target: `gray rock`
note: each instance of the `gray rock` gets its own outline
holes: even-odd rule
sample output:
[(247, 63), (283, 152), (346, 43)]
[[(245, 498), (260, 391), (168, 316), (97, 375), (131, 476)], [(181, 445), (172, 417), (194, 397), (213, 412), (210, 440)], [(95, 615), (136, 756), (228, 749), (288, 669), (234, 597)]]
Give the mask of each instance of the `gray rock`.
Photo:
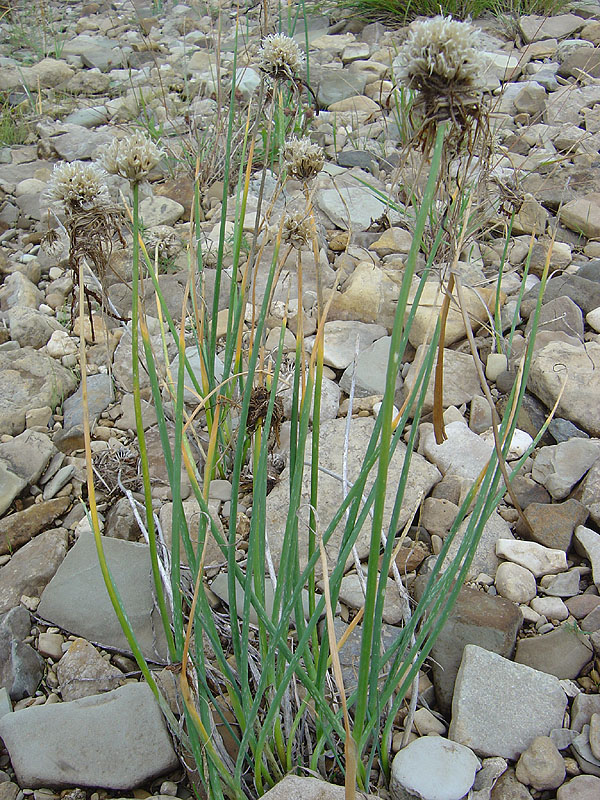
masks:
[(594, 582), (596, 585), (600, 585), (600, 534), (580, 524), (575, 531), (575, 538), (584, 550), (591, 562)]
[(535, 15), (527, 15), (520, 18), (519, 22), (519, 26), (526, 42), (536, 42), (545, 39), (555, 38), (560, 39), (566, 38), (581, 30), (585, 24), (585, 20), (581, 17), (570, 13), (548, 17)]
[[(600, 305), (600, 284), (596, 281), (577, 275), (564, 274), (559, 277), (552, 278), (547, 282), (542, 303), (546, 303), (557, 297), (566, 296), (570, 297), (585, 314), (592, 310)], [(521, 313), (523, 317), (528, 318), (535, 308), (541, 286), (537, 285), (525, 293), (521, 307)]]
[(27, 508), (4, 517), (0, 522), (0, 555), (12, 554), (42, 531), (50, 528), (55, 519), (67, 511), (70, 505), (70, 499), (66, 497), (61, 497), (45, 502), (35, 503)]
[(531, 571), (515, 563), (506, 561), (501, 563), (498, 567), (495, 577), (495, 584), (498, 594), (502, 597), (515, 603), (528, 603), (537, 595), (537, 587), (535, 577)]
[(556, 574), (567, 569), (566, 555), (564, 551), (545, 547), (534, 542), (502, 538), (497, 541), (496, 548), (496, 555), (511, 561), (527, 569), (537, 577), (550, 574)]
[[(345, 791), (343, 786), (334, 785), (313, 777), (300, 777), (292, 775), (288, 775), (262, 796), (266, 800), (345, 800)], [(368, 800), (377, 800), (374, 795), (363, 795)]]
[(57, 664), (56, 669), (61, 694), (64, 701), (71, 701), (117, 689), (124, 681), (123, 673), (115, 666), (106, 661), (90, 643), (84, 639), (78, 638), (73, 642)]
[(600, 795), (600, 778), (589, 775), (578, 775), (562, 785), (557, 791), (556, 800), (596, 800)]
[[(100, 415), (114, 399), (113, 381), (110, 375), (100, 373), (88, 376), (87, 380), (88, 414), (90, 423), (92, 427)], [(83, 424), (82, 386), (78, 390), (66, 400), (63, 406), (64, 420), (64, 428), (68, 429)]]
[[(542, 306), (538, 319), (538, 332), (547, 331), (561, 331), (567, 334), (578, 338), (583, 342), (584, 327), (582, 311), (570, 297), (562, 296), (549, 301)], [(533, 325), (533, 317), (530, 318), (526, 328), (526, 333), (530, 333)]]
[(0, 310), (9, 310), (18, 307), (37, 309), (43, 301), (43, 295), (36, 285), (29, 280), (25, 275), (20, 272), (14, 272), (6, 276), (3, 283), (0, 287)]
[[(348, 696), (356, 690), (358, 685), (358, 675), (362, 642), (362, 628), (359, 624), (353, 629), (339, 653), (343, 679), (345, 690)], [(381, 630), (380, 652), (382, 653), (393, 645), (400, 634), (401, 629), (384, 623)], [(347, 633), (348, 625), (336, 617), (334, 621), (335, 638), (339, 641), (342, 636)], [(379, 676), (379, 682), (381, 686), (386, 676), (385, 667)], [(321, 635), (326, 635), (324, 629)]]
[(324, 67), (318, 76), (317, 99), (320, 108), (327, 108), (334, 103), (361, 94), (364, 90), (368, 77), (366, 73), (356, 72), (351, 72), (346, 69), (329, 69)]
[(48, 406), (55, 409), (76, 387), (77, 381), (74, 375), (52, 358), (31, 348), (23, 348), (10, 353), (0, 352), (0, 433), (17, 434), (24, 430), (26, 412), (32, 409)]
[(185, 211), (184, 206), (172, 199), (164, 196), (154, 196), (144, 199), (140, 204), (140, 214), (144, 224), (147, 228), (159, 225), (172, 225), (179, 220)]
[(46, 501), (54, 498), (59, 491), (69, 482), (75, 471), (75, 467), (72, 463), (60, 468), (56, 474), (52, 476), (52, 477), (44, 487), (43, 498)]
[(333, 225), (343, 230), (364, 231), (388, 209), (385, 203), (365, 187), (358, 185), (318, 190), (315, 197), (316, 203), (320, 209), (328, 218)]
[(412, 800), (417, 797), (426, 800), (456, 800), (465, 796), (472, 787), (479, 764), (479, 760), (470, 749), (440, 736), (425, 736), (411, 742), (396, 754), (393, 760), (391, 770), (390, 791), (394, 800)]
[(516, 760), (537, 736), (547, 736), (552, 729), (561, 726), (567, 702), (567, 698), (557, 678), (510, 661), (500, 656), (473, 645), (467, 645), (457, 677), (452, 707), (452, 719), (448, 737), (471, 748), (480, 756), (499, 756)]
[(63, 330), (62, 326), (55, 318), (29, 307), (17, 306), (10, 309), (8, 316), (11, 336), (12, 340), (18, 342), (21, 347), (29, 346), (38, 349), (46, 345), (55, 330)]
[(0, 568), (0, 614), (18, 606), (22, 595), (34, 597), (39, 597), (43, 589), (57, 571), (58, 567), (66, 555), (67, 543), (67, 532), (63, 529), (57, 529), (44, 532), (18, 550), (4, 567)]
[[(352, 321), (332, 320), (325, 323), (324, 336), (324, 363), (335, 369), (346, 369), (353, 361), (356, 350), (356, 341), (358, 337), (358, 348), (359, 354), (372, 346), (374, 342), (386, 336), (386, 329), (380, 325)], [(307, 343), (310, 352), (315, 340), (311, 336)]]
[[(530, 503), (523, 514), (533, 529), (533, 540), (549, 548), (569, 550), (574, 530), (578, 525), (582, 525), (586, 522), (588, 513), (585, 507), (573, 497), (562, 503)], [(516, 527), (516, 533), (527, 537), (532, 535), (520, 519)]]
[(538, 790), (555, 789), (563, 783), (566, 772), (564, 761), (550, 737), (540, 736), (534, 739), (527, 749), (521, 755), (517, 763), (515, 772), (517, 779), (526, 785)]
[[(42, 595), (38, 613), (41, 617), (70, 632), (102, 645), (129, 652), (129, 646), (111, 604), (100, 569), (93, 534), (82, 533)], [(146, 545), (103, 537), (103, 545), (108, 564), (121, 596), (123, 604), (145, 658), (164, 663), (167, 654), (165, 637), (155, 602), (149, 551)]]
[(585, 725), (589, 725), (591, 718), (594, 713), (600, 713), (600, 695), (596, 694), (590, 694), (578, 693), (574, 698), (571, 710), (571, 729), (579, 733), (583, 731)]
[(51, 142), (61, 158), (68, 162), (89, 159), (96, 157), (104, 146), (111, 142), (113, 138), (112, 134), (106, 131), (91, 131), (85, 127), (72, 124), (68, 132), (52, 137)]
[(27, 482), (22, 478), (11, 471), (10, 466), (5, 460), (0, 459), (0, 515), (4, 513), (10, 506), (14, 499), (20, 495), (23, 490), (27, 487)]
[[(98, 94), (102, 94), (107, 91), (110, 85), (110, 76), (99, 72), (84, 70), (80, 70), (73, 75), (67, 82), (64, 88), (66, 92), (76, 95), (83, 95), (88, 96)], [(80, 121), (78, 124), (83, 125)], [(105, 121), (104, 118), (101, 122)]]
[[(512, 535), (509, 524), (494, 510), (485, 523), (480, 534), (476, 552), (466, 574), (465, 579), (470, 580), (475, 580), (478, 574), (483, 572), (489, 575), (494, 575), (500, 562), (497, 553), (497, 541), (512, 540)], [(470, 514), (463, 522), (457, 532), (450, 546), (444, 562), (444, 568), (447, 568), (451, 561), (455, 557), (462, 542), (471, 518)]]
[(572, 751), (579, 765), (583, 772), (600, 777), (600, 761), (594, 756), (589, 743), (589, 724), (585, 724), (581, 733), (572, 743)]
[(562, 418), (554, 418), (550, 423), (548, 427), (548, 431), (558, 444), (575, 437), (585, 438), (589, 438), (589, 434), (581, 430), (571, 422)]
[(132, 683), (102, 695), (96, 695), (71, 702), (32, 707), (6, 715), (0, 719), (0, 733), (8, 750), (19, 784), (33, 788), (45, 786), (70, 787), (101, 787), (120, 791), (132, 789), (176, 768), (179, 763), (159, 707), (148, 685), (143, 683)]
[(49, 437), (42, 433), (31, 430), (26, 430), (9, 441), (0, 444), (0, 458), (8, 463), (12, 472), (22, 478), (28, 485), (37, 484), (50, 459), (57, 451)]
[[(455, 682), (466, 644), (473, 644), (508, 658), (512, 657), (517, 636), (523, 621), (521, 612), (514, 604), (500, 597), (487, 594), (463, 585), (451, 611), (434, 644), (431, 652), (433, 663), (433, 680), (437, 700), (443, 713), (450, 713)], [(414, 587), (415, 599), (420, 601), (428, 579), (424, 576), (417, 578)]]
[(596, 760), (600, 758), (600, 714), (595, 713), (590, 717), (589, 738), (590, 748)]
[(23, 606), (17, 606), (9, 611), (0, 618), (0, 685), (6, 688), (12, 700), (16, 701), (28, 696), (33, 696), (44, 674), (44, 661), (40, 656), (24, 639), (30, 635), (31, 629), (31, 621), (29, 613)]
[(574, 438), (566, 442), (542, 448), (537, 452), (532, 469), (532, 475), (533, 479), (544, 485), (554, 499), (561, 500), (567, 497), (574, 485), (581, 479), (600, 456), (600, 440)]
[[(281, 557), (286, 518), (289, 510), (288, 466), (285, 468), (278, 483), (267, 498), (266, 513), (266, 523), (269, 531), (270, 545), (276, 569)], [(415, 452), (411, 460), (405, 495), (402, 501), (398, 524), (401, 528), (408, 519), (421, 492), (426, 496), (440, 477), (438, 470)], [(346, 419), (327, 420), (321, 427), (320, 446), (320, 465), (340, 475)], [(375, 423), (372, 418), (359, 418), (352, 421), (349, 443), (348, 460), (348, 480), (352, 482), (356, 480)], [(320, 473), (319, 512), (320, 531), (324, 531), (342, 502), (342, 486), (339, 481), (324, 473)], [(400, 442), (390, 464), (390, 476), (400, 476), (407, 448)], [(306, 564), (306, 546), (308, 534), (307, 517), (302, 514), (299, 523), (300, 564)], [(327, 549), (330, 560), (336, 560), (344, 526), (339, 524), (329, 541)], [(395, 480), (391, 479), (387, 486), (384, 521), (386, 527), (395, 500), (396, 490)], [(363, 526), (356, 543), (360, 555), (366, 555), (369, 547), (370, 527), (368, 523)], [(309, 496), (310, 470), (304, 469), (301, 504), (306, 503)], [(367, 480), (365, 492), (369, 492), (375, 478), (373, 471)], [(306, 460), (310, 459), (311, 442), (307, 439)]]
[[(403, 619), (403, 608), (404, 604), (401, 600), (394, 580), (389, 577), (386, 586), (382, 616), (384, 622), (393, 625), (399, 624)], [(351, 608), (356, 609), (360, 609), (365, 604), (365, 596), (362, 589), (358, 575), (354, 572), (343, 577), (340, 588), (339, 599)]]
[(439, 468), (443, 475), (450, 474), (459, 476), (474, 481), (487, 464), (494, 449), (493, 443), (480, 437), (471, 430), (465, 422), (457, 420), (446, 425), (445, 430), (447, 438), (444, 442), (438, 445), (435, 440), (433, 425), (422, 425), (420, 429), (420, 442), (419, 449)]
[(596, 525), (600, 525), (600, 458), (591, 467), (583, 483), (583, 489), (581, 498), (581, 502), (588, 511), (592, 520)]
[(566, 598), (577, 596), (580, 590), (580, 576), (578, 570), (573, 570), (558, 574), (543, 585), (542, 590), (546, 595), (555, 597)]
[[(443, 356), (444, 371), (443, 394), (443, 407), (447, 408), (452, 405), (459, 406), (464, 403), (470, 403), (473, 397), (482, 393), (476, 368), (471, 355), (446, 348)], [(427, 349), (427, 345), (420, 345), (412, 362), (405, 379), (404, 398), (408, 397), (416, 382), (421, 365)], [(434, 378), (433, 371), (426, 392), (423, 408), (423, 413), (428, 414), (433, 408)]]
[[(104, 534), (105, 536), (129, 541), (138, 541), (141, 533), (139, 526), (127, 497), (121, 497), (118, 501), (111, 506), (106, 516)], [(145, 524), (146, 517), (145, 510), (139, 509), (140, 515)]]
[(104, 36), (96, 34), (92, 35), (83, 33), (67, 41), (63, 48), (63, 56), (75, 55), (80, 57), (84, 65), (90, 68), (98, 68), (102, 73), (123, 66), (125, 53), (122, 48), (115, 46), (115, 41)]
[[(386, 336), (377, 340), (370, 346), (360, 352), (356, 363), (355, 382), (355, 396), (360, 397), (366, 397), (379, 394), (383, 396), (386, 386), (386, 372), (388, 363), (391, 338)], [(355, 366), (351, 363), (344, 372), (340, 380), (340, 388), (349, 395)], [(399, 376), (396, 386), (398, 391), (401, 387), (402, 381)]]
[(526, 665), (535, 669), (555, 676), (560, 679), (574, 679), (580, 674), (581, 670), (593, 657), (593, 649), (585, 635), (562, 626), (550, 632), (539, 636), (521, 639), (518, 643), (515, 655), (515, 662)]
[[(121, 417), (115, 421), (115, 427), (121, 430), (136, 430), (136, 424), (133, 394), (125, 393), (121, 399)], [(157, 420), (156, 411), (153, 405), (145, 400), (141, 400), (142, 423), (145, 431), (146, 430), (156, 424)]]

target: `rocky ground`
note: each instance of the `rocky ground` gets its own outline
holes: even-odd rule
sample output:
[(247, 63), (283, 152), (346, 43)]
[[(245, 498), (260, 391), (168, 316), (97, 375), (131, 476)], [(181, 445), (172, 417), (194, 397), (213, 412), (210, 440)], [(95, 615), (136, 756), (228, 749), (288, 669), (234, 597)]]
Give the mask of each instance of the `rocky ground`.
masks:
[[(420, 678), (420, 700), (409, 745), (395, 761), (392, 791), (400, 799), (407, 786), (433, 800), (457, 800), (471, 789), (476, 800), (589, 800), (600, 797), (600, 55), (600, 6), (589, 2), (548, 20), (526, 16), (513, 25), (491, 20), (476, 23), (488, 65), (485, 77), (497, 138), (494, 174), (501, 180), (517, 177), (525, 199), (515, 219), (503, 286), (504, 318), (510, 325), (532, 236), (533, 255), (510, 360), (496, 353), (485, 330), (476, 338), (493, 397), (502, 411), (525, 342), (552, 233), (556, 236), (529, 383), (509, 461), (522, 455), (567, 381), (553, 423), (513, 484), (531, 530), (520, 519), (508, 495), (487, 524), (465, 586)], [(78, 327), (70, 327), (72, 277), (62, 256), (49, 256), (39, 247), (48, 219), (47, 185), (55, 162), (93, 159), (104, 145), (151, 113), (171, 151), (182, 155), (190, 128), (209, 132), (215, 118), (214, 16), (193, 4), (154, 9), (118, 2), (52, 4), (44, 21), (14, 13), (0, 22), (0, 90), (12, 105), (32, 102), (27, 142), (0, 148), (0, 712), (0, 800), (68, 798), (164, 795), (186, 798), (191, 794), (153, 696), (141, 681), (106, 594), (80, 496), (85, 493), (81, 393), (78, 376)], [(311, 80), (321, 111), (311, 122), (310, 134), (328, 157), (314, 193), (323, 229), (322, 267), (325, 283), (335, 291), (326, 329), (323, 416), (324, 467), (339, 472), (355, 342), (359, 336), (350, 478), (365, 450), (383, 389), (389, 336), (410, 235), (400, 219), (385, 231), (371, 226), (387, 209), (356, 177), (385, 192), (392, 188), (403, 134), (388, 100), (402, 31), (378, 23), (338, 22), (316, 14), (309, 18)], [(137, 490), (130, 331), (95, 311), (94, 332), (86, 328), (93, 443), (107, 554), (146, 658), (164, 667), (167, 651), (157, 620), (147, 552), (129, 502), (113, 478), (120, 468), (129, 488)], [(437, 446), (430, 421), (422, 423), (401, 525), (423, 493), (420, 526), (397, 558), (413, 596), (419, 598), (430, 557), (439, 552), (461, 501), (493, 450), (490, 412), (468, 352), (462, 316), (451, 309), (446, 337), (444, 401), (447, 441)], [(146, 233), (169, 243), (169, 267), (160, 284), (172, 314), (181, 314), (193, 188), (189, 170), (155, 172), (140, 204)], [(493, 310), (494, 287), (505, 241), (489, 234), (464, 254), (465, 294), (473, 318), (485, 323), (482, 300)], [(397, 394), (399, 403), (414, 383), (418, 353), (441, 300), (434, 282), (416, 318)], [(170, 497), (153, 408), (144, 407), (156, 508), (168, 537)], [(247, 15), (237, 77), (241, 100), (257, 89), (258, 12)], [(107, 296), (124, 315), (130, 302), (130, 251), (114, 251)], [(287, 498), (283, 479), (269, 495), (267, 513), (275, 566), (280, 557)], [(221, 191), (218, 176), (202, 197), (206, 252), (217, 237)], [(225, 14), (219, 67), (225, 80), (232, 74), (234, 14)], [(279, 340), (278, 313), (296, 281), (283, 274), (274, 297), (271, 343)], [(216, 480), (211, 490), (211, 509), (227, 521), (232, 485)], [(363, 604), (355, 575), (344, 580), (341, 601), (350, 610)], [(314, 285), (307, 284), (303, 300), (306, 337), (314, 335)], [(219, 603), (222, 555), (216, 548), (209, 561), (214, 603)], [(384, 615), (391, 638), (402, 617), (392, 586)], [(352, 681), (356, 644), (351, 637), (342, 653), (346, 682)], [(419, 782), (437, 767), (444, 777), (436, 793)], [(335, 508), (341, 491), (334, 479), (322, 494)], [(258, 183), (250, 190), (248, 232), (253, 229)], [(161, 670), (161, 682), (175, 703), (172, 671)], [(116, 203), (127, 187), (116, 179), (109, 185)], [(199, 507), (188, 496), (184, 505), (191, 522)], [(35, 52), (44, 29), (49, 58)], [(293, 325), (285, 345), (295, 348)]]

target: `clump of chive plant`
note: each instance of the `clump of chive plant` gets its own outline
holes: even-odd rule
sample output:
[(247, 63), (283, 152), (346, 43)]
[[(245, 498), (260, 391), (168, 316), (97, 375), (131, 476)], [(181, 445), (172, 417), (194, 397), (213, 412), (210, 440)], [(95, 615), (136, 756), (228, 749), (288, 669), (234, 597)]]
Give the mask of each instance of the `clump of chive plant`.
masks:
[(468, 137), (484, 115), (480, 85), (480, 77), (484, 65), (476, 46), (476, 30), (468, 23), (455, 20), (450, 17), (439, 16), (412, 24), (408, 37), (400, 50), (395, 63), (395, 76), (400, 85), (417, 92), (414, 109), (423, 119), (417, 136), (424, 151), (430, 150), (438, 124), (448, 121), (457, 147)]

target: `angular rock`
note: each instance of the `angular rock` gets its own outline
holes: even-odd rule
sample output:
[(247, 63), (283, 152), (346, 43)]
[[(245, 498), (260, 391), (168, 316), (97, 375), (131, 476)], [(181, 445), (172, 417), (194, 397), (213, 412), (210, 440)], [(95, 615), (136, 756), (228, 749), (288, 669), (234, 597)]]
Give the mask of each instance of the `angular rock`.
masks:
[[(473, 644), (510, 659), (514, 652), (516, 638), (523, 621), (521, 612), (514, 604), (500, 597), (490, 595), (463, 585), (460, 590), (456, 602), (431, 651), (433, 662), (433, 680), (437, 700), (443, 713), (450, 713), (455, 682), (466, 645)], [(420, 600), (427, 583), (427, 577), (417, 577), (414, 587), (415, 599)]]
[(448, 737), (471, 748), (480, 756), (496, 755), (516, 760), (537, 736), (547, 736), (553, 728), (561, 727), (567, 702), (566, 696), (557, 678), (508, 660), (474, 645), (467, 645), (457, 677), (452, 707), (452, 719)]
[(10, 440), (0, 444), (0, 458), (9, 463), (11, 471), (25, 480), (27, 485), (37, 484), (51, 457), (56, 453), (56, 449), (46, 434), (31, 430), (27, 430)]
[(575, 537), (577, 541), (583, 548), (591, 563), (594, 582), (597, 586), (600, 585), (600, 534), (581, 525), (575, 531)]
[(585, 635), (563, 626), (545, 634), (529, 638), (523, 638), (518, 642), (515, 657), (515, 662), (523, 664), (561, 679), (575, 679), (580, 674), (581, 670), (593, 657), (593, 649)]
[[(444, 409), (452, 405), (457, 407), (464, 403), (469, 403), (474, 396), (483, 394), (481, 388), (476, 368), (471, 355), (445, 348), (443, 358), (444, 370), (443, 393), (442, 399)], [(426, 345), (419, 345), (415, 357), (406, 376), (404, 390), (404, 397), (407, 398), (413, 389), (428, 348)], [(423, 408), (424, 415), (433, 410), (434, 378), (433, 371), (426, 392)]]
[(315, 200), (319, 208), (328, 218), (333, 225), (343, 230), (364, 231), (387, 210), (386, 204), (365, 187), (358, 185), (329, 189), (322, 189), (317, 191)]
[(588, 512), (593, 522), (598, 526), (600, 525), (600, 458), (591, 467), (582, 485), (583, 489), (581, 497), (581, 502)]
[(8, 312), (11, 340), (18, 342), (21, 347), (29, 346), (38, 349), (46, 345), (54, 332), (64, 330), (61, 324), (54, 318), (35, 309), (21, 306), (16, 306)]
[(66, 555), (67, 545), (67, 532), (63, 528), (44, 532), (18, 550), (4, 567), (0, 568), (0, 614), (5, 612), (19, 605), (21, 596), (39, 597), (47, 583), (51, 580)]
[(532, 477), (547, 488), (554, 499), (564, 499), (570, 492), (573, 487), (585, 474), (600, 456), (600, 441), (593, 439), (582, 439), (577, 437), (556, 445), (541, 448), (536, 455), (532, 469)]
[(66, 512), (71, 503), (70, 498), (66, 497), (60, 497), (40, 503), (36, 503), (22, 511), (16, 512), (0, 520), (0, 555), (14, 552), (39, 534), (42, 530), (47, 529), (54, 520)]
[[(41, 617), (70, 632), (102, 645), (130, 652), (128, 643), (118, 621), (107, 592), (100, 568), (93, 535), (83, 532), (43, 594), (37, 611)], [(146, 545), (103, 537), (103, 545), (108, 564), (120, 594), (126, 612), (137, 638), (140, 647), (146, 658), (160, 662), (166, 659), (166, 640), (155, 603), (149, 551)]]
[(456, 475), (474, 481), (487, 464), (494, 450), (493, 443), (482, 438), (471, 430), (464, 421), (456, 420), (445, 426), (446, 440), (440, 444), (436, 444), (433, 425), (422, 425), (420, 429), (420, 443), (419, 448), (440, 470), (445, 475)]
[[(301, 777), (293, 775), (288, 775), (262, 796), (266, 800), (345, 800), (345, 791), (343, 786), (334, 785), (313, 777)], [(377, 800), (374, 795), (365, 795), (366, 800)]]
[(391, 770), (390, 791), (394, 800), (409, 800), (416, 797), (428, 800), (457, 800), (465, 796), (472, 787), (479, 764), (479, 760), (470, 749), (440, 736), (425, 736), (411, 742), (396, 754), (393, 760)]
[[(87, 377), (88, 414), (92, 428), (100, 415), (114, 399), (114, 390), (111, 376), (101, 373)], [(63, 407), (64, 419), (63, 428), (67, 429), (82, 425), (84, 412), (82, 398), (82, 386), (66, 400)]]
[[(386, 329), (379, 325), (350, 321), (333, 320), (325, 323), (324, 338), (324, 363), (335, 369), (346, 369), (353, 361), (356, 350), (356, 341), (358, 337), (358, 349), (359, 353), (369, 347), (376, 341), (386, 336)], [(307, 347), (312, 353), (312, 344), (310, 339)]]
[(173, 225), (183, 214), (185, 209), (181, 204), (169, 198), (170, 197), (151, 197), (147, 198), (140, 203), (140, 214), (146, 227), (153, 227), (159, 225)]
[(36, 651), (23, 640), (31, 634), (31, 620), (29, 612), (22, 606), (17, 606), (9, 611), (0, 618), (0, 685), (6, 688), (12, 700), (16, 701), (29, 696), (33, 696), (44, 674), (44, 661)]
[(113, 690), (122, 685), (125, 679), (123, 673), (115, 666), (106, 661), (90, 643), (84, 639), (78, 638), (71, 645), (61, 658), (56, 667), (56, 672), (59, 682), (59, 688), (64, 701), (71, 701)]
[(567, 569), (566, 555), (564, 551), (551, 549), (533, 542), (505, 539), (498, 539), (496, 546), (496, 554), (500, 557), (512, 561), (529, 570), (537, 577), (545, 575), (558, 573)]
[(583, 28), (585, 21), (582, 17), (570, 13), (551, 16), (526, 15), (520, 18), (519, 25), (521, 31), (526, 42), (535, 42), (544, 39), (554, 38), (559, 39), (570, 37), (575, 33)]
[[(547, 547), (568, 551), (575, 528), (585, 523), (588, 513), (584, 506), (575, 499), (571, 498), (562, 503), (548, 504), (530, 503), (524, 513), (533, 530), (533, 540)], [(516, 527), (516, 532), (526, 537), (529, 532), (520, 519)]]
[(52, 358), (31, 348), (22, 348), (12, 352), (0, 352), (0, 433), (17, 434), (24, 430), (26, 412), (32, 409), (48, 406), (55, 409), (76, 387), (77, 381), (73, 373), (59, 364)]
[[(395, 314), (395, 309), (400, 290), (399, 275), (397, 271), (380, 268), (370, 262), (360, 262), (343, 286), (343, 291), (333, 291), (333, 298), (331, 302), (329, 317), (330, 321), (339, 320), (359, 321), (363, 323), (384, 325), (388, 333), (392, 330)], [(329, 293), (325, 293), (326, 299)]]
[[(341, 390), (349, 394), (354, 374), (355, 388), (355, 397), (367, 397), (378, 394), (383, 395), (386, 387), (386, 373), (389, 357), (389, 352), (391, 337), (385, 336), (375, 342), (360, 353), (356, 361), (356, 367), (355, 374), (353, 363), (348, 366), (341, 377), (339, 385)], [(397, 390), (401, 387), (401, 377), (397, 381)]]
[(21, 494), (27, 486), (27, 482), (22, 478), (11, 471), (10, 466), (6, 461), (0, 459), (0, 514), (3, 514), (10, 506), (15, 498)]
[(102, 695), (95, 695), (70, 702), (31, 707), (0, 718), (0, 733), (8, 750), (19, 784), (33, 788), (45, 786), (70, 787), (100, 787), (122, 791), (132, 789), (176, 768), (179, 763), (160, 709), (149, 686), (144, 683), (131, 683)]
[[(271, 550), (276, 569), (281, 557), (286, 520), (289, 509), (288, 467), (285, 468), (278, 483), (268, 496), (266, 507), (266, 522), (269, 532)], [(427, 496), (432, 486), (441, 478), (438, 470), (415, 452), (412, 456), (406, 489), (398, 522), (399, 527), (405, 524), (421, 491)], [(320, 448), (320, 465), (340, 475), (345, 431), (345, 419), (327, 420), (321, 425)], [(356, 480), (375, 422), (369, 418), (360, 418), (352, 421), (348, 454), (348, 480), (352, 482)], [(342, 488), (340, 482), (321, 472), (318, 509), (320, 528), (324, 532), (342, 501)], [(407, 448), (400, 442), (390, 464), (390, 476), (400, 476)], [(344, 526), (339, 524), (326, 546), (331, 563), (336, 560)], [(299, 528), (300, 563), (306, 563), (307, 517), (301, 516)], [(395, 480), (391, 478), (387, 488), (384, 519), (385, 527), (393, 506), (396, 492)], [(367, 555), (370, 536), (370, 526), (367, 522), (363, 527), (356, 542), (359, 554)], [(310, 471), (305, 469), (303, 478), (301, 503), (305, 503), (309, 495)], [(369, 491), (375, 478), (372, 471), (366, 483), (365, 492)], [(307, 441), (306, 458), (310, 459), (310, 441)]]
[[(494, 575), (499, 565), (498, 551), (497, 546), (499, 541), (510, 541), (512, 537), (510, 526), (495, 510), (485, 523), (480, 534), (476, 552), (465, 576), (465, 580), (474, 580), (482, 572), (489, 575)], [(456, 555), (465, 535), (471, 520), (470, 514), (463, 522), (457, 532), (448, 550), (444, 563), (446, 569)]]

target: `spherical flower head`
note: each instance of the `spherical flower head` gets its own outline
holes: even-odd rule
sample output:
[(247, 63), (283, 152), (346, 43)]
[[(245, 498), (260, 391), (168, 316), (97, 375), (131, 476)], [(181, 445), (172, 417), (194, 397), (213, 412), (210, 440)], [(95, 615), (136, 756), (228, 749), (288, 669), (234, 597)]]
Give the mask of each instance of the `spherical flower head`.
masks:
[(282, 239), (298, 249), (310, 242), (312, 235), (312, 227), (309, 219), (303, 213), (293, 212), (285, 217), (283, 224)]
[(296, 77), (303, 66), (304, 58), (297, 43), (291, 38), (283, 34), (272, 34), (263, 38), (258, 55), (258, 65), (260, 70), (273, 79), (292, 79)]
[(284, 144), (283, 155), (284, 163), (290, 176), (304, 182), (310, 180), (320, 172), (324, 165), (324, 155), (321, 147), (312, 143), (308, 137), (304, 137), (300, 139), (293, 137)]
[(100, 162), (108, 173), (118, 175), (133, 182), (143, 181), (164, 155), (164, 151), (139, 131), (122, 139), (115, 139), (102, 150), (100, 157)]
[(79, 161), (73, 161), (69, 163), (61, 162), (55, 166), (48, 185), (48, 193), (51, 199), (60, 203), (67, 212), (85, 211), (97, 207), (109, 204), (110, 198), (106, 183), (106, 172), (96, 164)]
[(146, 239), (146, 243), (150, 252), (154, 253), (155, 249), (158, 248), (158, 254), (161, 259), (170, 259), (177, 255), (182, 245), (174, 230), (170, 227), (165, 225), (158, 225), (149, 230)]
[(476, 87), (484, 65), (476, 47), (476, 30), (468, 23), (455, 20), (451, 17), (438, 16), (431, 19), (414, 23), (411, 27), (407, 39), (399, 51), (396, 69), (396, 77), (399, 82), (411, 89), (422, 90), (430, 88), (432, 83), (444, 85), (457, 85), (461, 88)]

